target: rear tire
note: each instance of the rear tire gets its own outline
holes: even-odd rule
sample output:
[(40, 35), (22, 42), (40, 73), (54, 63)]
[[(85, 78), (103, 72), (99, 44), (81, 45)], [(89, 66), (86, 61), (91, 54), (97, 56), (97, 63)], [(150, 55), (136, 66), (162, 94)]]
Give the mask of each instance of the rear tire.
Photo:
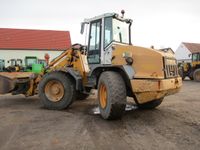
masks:
[(126, 103), (126, 87), (123, 79), (121, 76), (121, 75), (116, 72), (110, 71), (106, 71), (101, 74), (98, 85), (98, 99), (101, 117), (108, 120), (118, 119), (121, 118), (125, 111)]
[(190, 76), (190, 78), (189, 76), (190, 80), (194, 80), (194, 78)]
[(193, 74), (193, 77), (195, 81), (200, 82), (200, 69), (196, 69)]
[(194, 80), (193, 76), (193, 72), (190, 72), (188, 77), (189, 77), (190, 80)]
[(186, 76), (185, 75), (183, 69), (184, 68), (180, 68), (178, 71), (180, 76), (182, 77), (182, 80), (184, 80)]
[(90, 93), (92, 88), (85, 88), (85, 92), (87, 93), (83, 93), (79, 91), (76, 91), (76, 100), (83, 100), (87, 99), (90, 95)]
[(140, 104), (138, 104), (138, 108), (141, 109), (153, 109), (159, 106), (162, 102), (164, 98), (159, 98), (161, 99), (157, 99), (146, 103)]
[(53, 72), (46, 74), (40, 82), (39, 87), (39, 95), (41, 102), (44, 107), (44, 108), (57, 110), (61, 110), (66, 108), (70, 106), (75, 99), (77, 97), (75, 97), (76, 95), (74, 82), (73, 82), (71, 77), (61, 72)]

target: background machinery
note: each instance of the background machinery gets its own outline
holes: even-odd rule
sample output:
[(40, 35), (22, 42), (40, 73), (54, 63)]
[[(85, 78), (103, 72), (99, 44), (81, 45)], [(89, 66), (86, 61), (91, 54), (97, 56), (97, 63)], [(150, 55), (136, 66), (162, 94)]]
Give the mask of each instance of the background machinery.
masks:
[(26, 71), (31, 72), (32, 70), (32, 66), (33, 64), (37, 64), (38, 60), (37, 57), (33, 56), (27, 56), (26, 55), (25, 60)]
[(23, 71), (23, 64), (22, 66), (23, 60), (21, 59), (11, 59), (7, 61), (10, 65), (4, 69), (7, 71), (10, 72), (16, 72)]
[(47, 65), (46, 60), (44, 59), (38, 59), (37, 57), (33, 56), (26, 56), (24, 60), (24, 64), (23, 65), (23, 60), (21, 59), (11, 59), (7, 61), (9, 64), (9, 66), (5, 67), (5, 60), (0, 60), (0, 72), (26, 72), (41, 73)]
[(45, 108), (59, 110), (67, 108), (77, 99), (86, 99), (90, 94), (91, 89), (97, 89), (99, 106), (101, 115), (104, 119), (116, 119), (121, 118), (125, 110), (127, 100), (127, 96), (132, 97), (135, 101), (139, 108), (146, 109), (151, 109), (160, 105), (165, 96), (178, 92), (182, 84), (182, 81), (178, 74), (178, 69), (175, 57), (172, 53), (170, 53), (153, 49), (133, 46), (131, 42), (131, 30), (132, 20), (124, 18), (124, 11), (121, 16), (115, 13), (108, 13), (88, 19), (85, 19), (81, 26), (81, 33), (83, 34), (85, 29), (89, 27), (89, 33), (87, 35), (88, 45), (84, 46), (80, 44), (75, 44), (69, 49), (65, 51), (59, 56), (50, 62), (43, 72), (39, 74), (29, 74), (27, 72), (13, 76), (9, 74), (7, 75), (0, 73), (0, 94), (10, 93), (17, 94), (24, 94), (27, 96), (31, 96), (39, 93), (40, 100)]
[(5, 68), (5, 60), (1, 59), (0, 60), (0, 72), (3, 72)]
[(200, 82), (200, 53), (194, 53), (190, 56), (192, 56), (191, 61), (192, 62), (185, 62), (179, 63), (179, 73), (183, 80), (187, 77), (188, 77), (192, 80), (194, 80), (198, 82)]
[(32, 56), (26, 56), (25, 59), (25, 70), (26, 72), (41, 73), (45, 66), (46, 67), (47, 65), (46, 60), (40, 59), (36, 58), (38, 57)]

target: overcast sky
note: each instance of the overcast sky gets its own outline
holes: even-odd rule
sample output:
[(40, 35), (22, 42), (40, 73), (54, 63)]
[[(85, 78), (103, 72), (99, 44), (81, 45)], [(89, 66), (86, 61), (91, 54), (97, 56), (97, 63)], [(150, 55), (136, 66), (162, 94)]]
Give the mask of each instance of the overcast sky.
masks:
[(133, 19), (132, 34), (132, 44), (148, 47), (154, 44), (155, 48), (172, 47), (175, 51), (181, 42), (193, 42), (200, 43), (200, 0), (0, 0), (0, 28), (14, 28), (37, 29), (63, 30), (67, 30), (71, 32), (72, 43), (84, 43), (84, 36), (80, 36), (80, 23), (84, 18), (88, 18), (108, 12), (115, 12), (120, 13), (121, 9), (125, 9), (125, 17)]

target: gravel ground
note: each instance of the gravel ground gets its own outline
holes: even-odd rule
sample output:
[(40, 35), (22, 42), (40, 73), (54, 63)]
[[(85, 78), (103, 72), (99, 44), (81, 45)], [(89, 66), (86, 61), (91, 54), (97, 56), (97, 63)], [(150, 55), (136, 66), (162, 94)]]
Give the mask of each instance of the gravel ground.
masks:
[(141, 149), (156, 150), (166, 149), (175, 150), (200, 150), (200, 84), (192, 81), (184, 81), (184, 84), (180, 93), (175, 95), (166, 97), (163, 103), (156, 110), (142, 110), (134, 109), (127, 111), (123, 118), (117, 121), (104, 121), (95, 110), (96, 106), (95, 96), (90, 96), (86, 101), (76, 101), (68, 110), (62, 111), (58, 111), (46, 110), (41, 107), (38, 97), (25, 98), (22, 96), (12, 96), (8, 95), (4, 96), (0, 96), (0, 150), (21, 150), (25, 149), (34, 150), (52, 150), (56, 149), (60, 150), (64, 149), (71, 150), (81, 149), (85, 150), (89, 149), (102, 150), (118, 150), (127, 149), (143, 150)]

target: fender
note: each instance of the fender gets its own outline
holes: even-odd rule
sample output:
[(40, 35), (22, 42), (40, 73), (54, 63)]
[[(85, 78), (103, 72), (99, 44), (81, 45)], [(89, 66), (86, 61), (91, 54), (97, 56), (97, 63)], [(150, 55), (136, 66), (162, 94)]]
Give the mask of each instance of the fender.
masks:
[(76, 90), (82, 91), (83, 90), (82, 77), (79, 72), (73, 69), (74, 68), (67, 67), (67, 68), (60, 70), (57, 71), (61, 71), (68, 74), (74, 79), (76, 86), (75, 85)]
[(101, 73), (105, 71), (115, 71), (120, 73), (127, 85), (127, 86), (131, 87), (130, 80), (132, 80), (134, 78), (135, 74), (134, 68), (130, 65), (122, 65), (118, 66), (108, 65), (93, 65), (92, 67), (91, 65), (91, 70), (88, 76), (96, 79), (93, 80), (95, 80), (93, 84), (96, 86), (97, 86), (98, 82), (98, 78), (99, 78)]
[(125, 72), (127, 76), (130, 80), (134, 78), (135, 73), (134, 68), (130, 65), (122, 65), (118, 66), (108, 65), (95, 65), (91, 67), (91, 72), (90, 70), (89, 76), (91, 76), (95, 74), (100, 70), (106, 71), (107, 70), (113, 70), (120, 69)]
[(130, 80), (134, 78), (135, 74), (134, 68), (132, 66), (128, 65), (124, 65), (120, 67), (124, 70), (124, 71)]

